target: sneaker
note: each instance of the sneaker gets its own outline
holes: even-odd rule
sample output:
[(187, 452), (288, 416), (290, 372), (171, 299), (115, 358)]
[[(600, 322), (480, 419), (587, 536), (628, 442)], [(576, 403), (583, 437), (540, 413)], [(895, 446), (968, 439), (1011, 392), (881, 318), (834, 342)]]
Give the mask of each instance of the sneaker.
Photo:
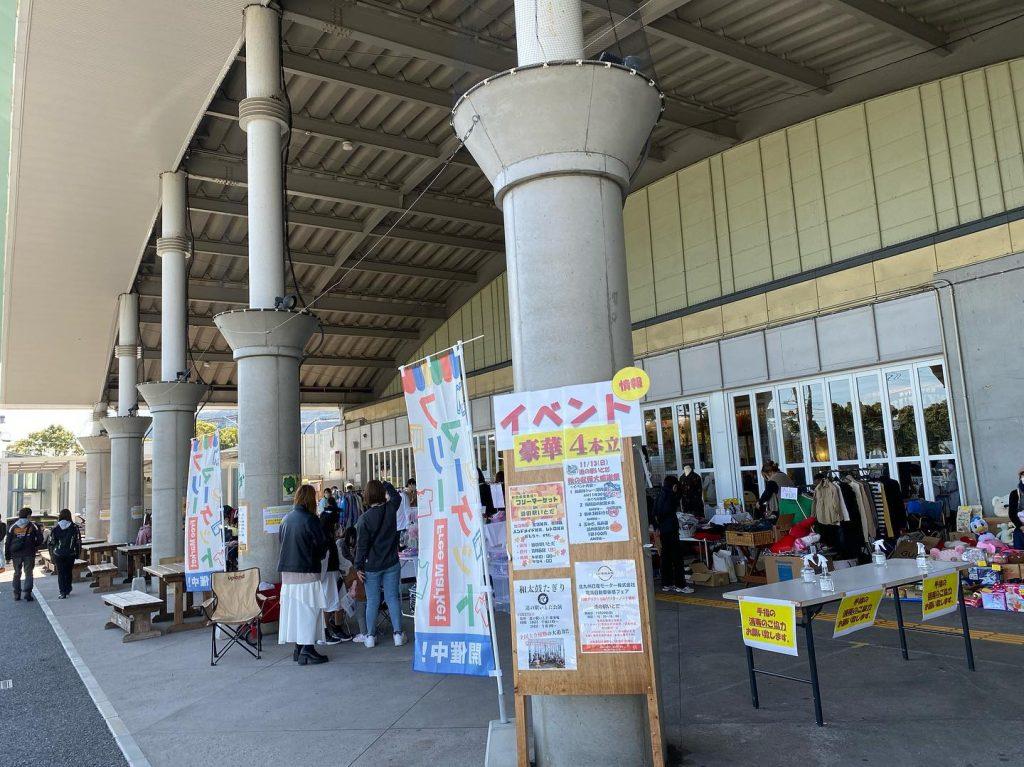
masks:
[(316, 644), (335, 645), (341, 643), (342, 640), (329, 629), (325, 629), (325, 636), (324, 640), (318, 640)]
[(405, 634), (403, 632), (393, 633), (394, 645), (397, 647), (403, 646), (405, 644), (406, 640)]
[(31, 602), (35, 601), (33, 596), (30, 593), (25, 596), (25, 601)]
[(672, 592), (674, 589), (674, 587), (670, 585), (663, 585), (660, 589), (664, 592)]
[(369, 635), (364, 638), (364, 644), (366, 648), (375, 648), (375, 636)]
[(691, 594), (695, 591), (692, 587), (687, 586), (676, 589), (677, 592), (683, 594)]
[(368, 638), (366, 634), (359, 633), (352, 639), (353, 643), (364, 644)]

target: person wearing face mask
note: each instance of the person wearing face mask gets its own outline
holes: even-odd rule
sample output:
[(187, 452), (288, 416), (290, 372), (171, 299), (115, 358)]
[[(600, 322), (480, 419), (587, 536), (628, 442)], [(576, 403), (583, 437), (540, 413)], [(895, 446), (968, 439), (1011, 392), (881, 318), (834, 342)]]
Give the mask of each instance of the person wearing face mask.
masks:
[(1008, 505), (1008, 518), (1013, 527), (1013, 549), (1024, 549), (1024, 513), (1024, 477), (1024, 466), (1018, 471), (1018, 486), (1009, 494)]
[(692, 465), (686, 464), (683, 468), (683, 473), (679, 480), (682, 509), (683, 513), (692, 515), (699, 518), (704, 516), (704, 507), (702, 481), (701, 476), (694, 471)]
[(57, 523), (51, 532), (48, 545), (57, 575), (59, 594), (59, 599), (66, 599), (72, 590), (74, 561), (81, 555), (81, 537), (79, 527), (73, 523), (70, 510), (64, 508), (59, 514)]

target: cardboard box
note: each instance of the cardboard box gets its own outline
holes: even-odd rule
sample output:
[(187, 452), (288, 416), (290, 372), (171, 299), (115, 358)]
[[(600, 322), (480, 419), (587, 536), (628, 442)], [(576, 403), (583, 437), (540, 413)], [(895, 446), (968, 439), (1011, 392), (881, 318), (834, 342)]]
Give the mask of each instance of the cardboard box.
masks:
[(999, 566), (999, 571), (1001, 574), (1002, 581), (1005, 583), (1009, 581), (1020, 581), (1024, 576), (1024, 567), (1018, 564), (1003, 564)]
[[(915, 559), (917, 555), (917, 546), (915, 542), (909, 541), (901, 541), (896, 546), (891, 558), (906, 559)], [(944, 545), (942, 539), (935, 537), (925, 537), (922, 542), (924, 545), (926, 553), (933, 548), (940, 548)]]
[[(764, 567), (766, 582), (770, 583), (800, 579), (800, 572), (803, 566), (803, 556), (766, 556), (760, 560)], [(836, 570), (836, 562), (829, 560), (829, 570)]]
[(710, 570), (702, 563), (695, 563), (691, 565), (691, 573), (694, 585), (699, 586), (717, 587), (729, 585), (730, 581), (727, 573)]

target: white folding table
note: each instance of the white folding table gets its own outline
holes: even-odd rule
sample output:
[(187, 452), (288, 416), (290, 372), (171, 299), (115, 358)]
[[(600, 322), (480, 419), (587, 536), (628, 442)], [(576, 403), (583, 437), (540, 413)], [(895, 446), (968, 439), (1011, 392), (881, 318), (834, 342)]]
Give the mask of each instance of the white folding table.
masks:
[[(968, 570), (970, 563), (930, 561), (928, 571), (921, 570), (914, 559), (889, 559), (884, 566), (871, 564), (838, 570), (832, 573), (835, 591), (822, 592), (816, 580), (808, 584), (800, 580), (785, 581), (724, 593), (726, 599), (738, 601), (742, 598), (780, 600), (793, 603), (802, 614), (802, 621), (796, 625), (804, 628), (810, 680), (755, 668), (752, 647), (745, 645), (752, 704), (755, 709), (760, 708), (756, 678), (757, 674), (808, 684), (812, 687), (816, 724), (823, 727), (823, 719), (812, 624), (814, 618), (826, 604), (841, 601), (847, 594), (870, 590), (891, 591), (894, 601), (900, 640), (902, 659), (909, 660), (906, 634), (898, 588), (933, 576)], [(975, 666), (962, 584), (958, 584), (958, 605), (968, 669), (974, 672)], [(946, 634), (923, 627), (911, 627), (911, 630), (928, 633)]]

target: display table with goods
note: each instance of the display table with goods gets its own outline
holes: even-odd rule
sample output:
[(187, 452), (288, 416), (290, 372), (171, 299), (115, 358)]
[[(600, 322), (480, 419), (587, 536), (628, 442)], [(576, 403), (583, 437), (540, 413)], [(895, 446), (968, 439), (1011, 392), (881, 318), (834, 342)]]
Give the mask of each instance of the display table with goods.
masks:
[[(816, 557), (817, 569), (803, 568), (800, 580), (791, 580), (725, 593), (724, 598), (739, 602), (752, 705), (759, 709), (759, 698), (756, 678), (759, 674), (810, 685), (812, 689), (816, 724), (822, 727), (823, 719), (818, 672), (814, 646), (813, 621), (826, 604), (838, 603), (834, 639), (874, 625), (879, 603), (888, 590), (894, 597), (902, 658), (909, 659), (906, 631), (913, 630), (948, 635), (925, 628), (905, 626), (899, 596), (899, 588), (918, 582), (923, 582), (922, 617), (924, 621), (959, 610), (966, 659), (969, 670), (974, 671), (974, 661), (963, 589), (959, 586), (961, 575), (972, 566), (964, 562), (941, 562), (922, 557), (914, 559), (882, 559), (880, 563), (857, 566), (831, 572), (823, 557), (808, 555), (809, 564)], [(803, 628), (809, 672), (808, 680), (755, 667), (753, 649), (797, 656), (797, 628)]]

